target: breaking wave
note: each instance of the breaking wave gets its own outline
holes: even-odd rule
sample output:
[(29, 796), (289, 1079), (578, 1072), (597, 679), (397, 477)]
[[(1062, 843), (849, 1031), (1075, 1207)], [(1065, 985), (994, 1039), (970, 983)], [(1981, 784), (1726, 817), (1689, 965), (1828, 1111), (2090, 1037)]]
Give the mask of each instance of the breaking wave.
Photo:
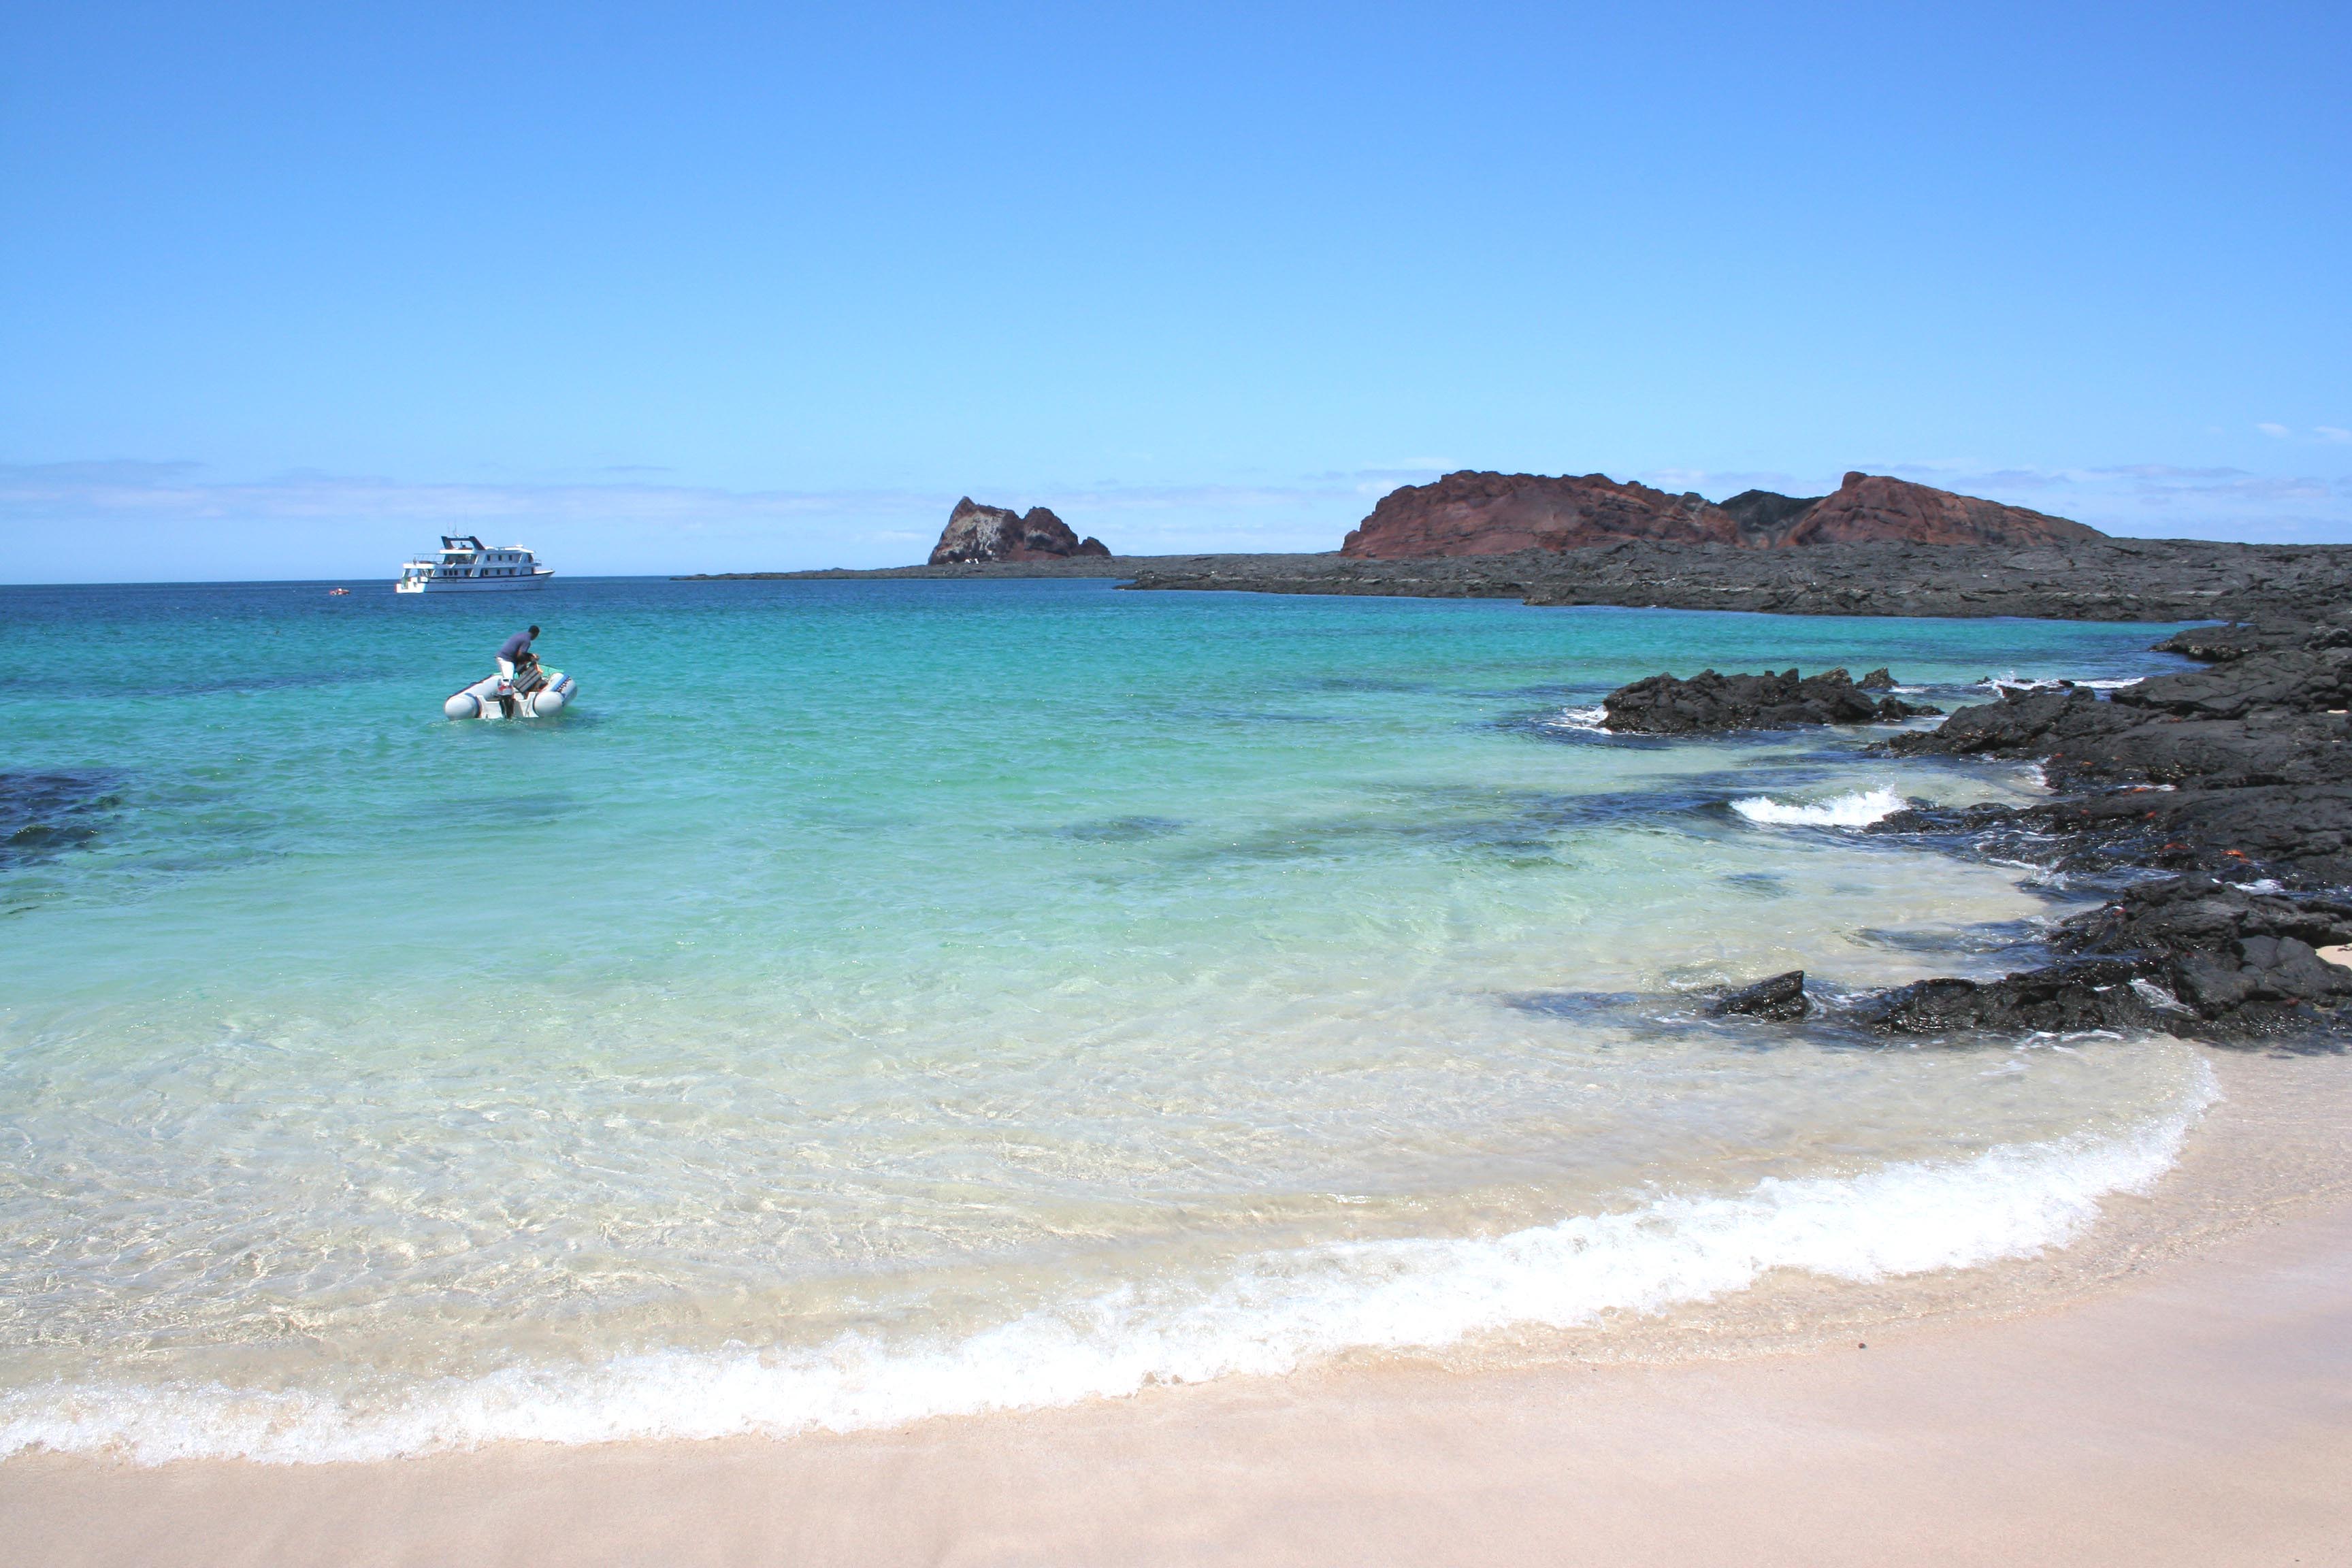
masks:
[(1786, 804), (1761, 795), (1733, 800), (1731, 809), (1747, 820), (1762, 825), (1787, 826), (1867, 826), (1908, 807), (1908, 802), (1891, 789), (1882, 787), (1843, 795), (1822, 802), (1807, 804)]
[(361, 1399), (182, 1384), (52, 1385), (0, 1398), (0, 1457), (30, 1449), (113, 1454), (142, 1464), (205, 1457), (295, 1463), (376, 1459), (518, 1440), (571, 1444), (887, 1427), (930, 1416), (1048, 1406), (1237, 1374), (1278, 1374), (1350, 1348), (1429, 1350), (1510, 1325), (1578, 1326), (1612, 1312), (1650, 1313), (1738, 1291), (1776, 1268), (1857, 1282), (1981, 1265), (2068, 1243), (2094, 1222), (2104, 1197), (2145, 1188), (2171, 1166), (2188, 1131), (2218, 1093), (2207, 1071), (2173, 1111), (2123, 1134), (1999, 1146), (1969, 1159), (1895, 1163), (1846, 1177), (1764, 1180), (1735, 1196), (1668, 1196), (1621, 1213), (1583, 1215), (1497, 1237), (1373, 1241), (1258, 1255), (1218, 1282), (1129, 1286), (957, 1336), (895, 1345), (861, 1334), (807, 1350), (651, 1351), (587, 1366), (523, 1365), (477, 1378), (426, 1380)]
[(1967, 689), (1992, 691), (2007, 689), (2032, 691), (2057, 689), (2067, 686), (2094, 690), (2115, 690), (2137, 685), (2147, 678), (2071, 679), (2027, 678), (2010, 673), (1997, 676), (1989, 675)]
[(1594, 705), (1566, 708), (1551, 719), (1543, 722), (1545, 728), (1582, 732), (1606, 732), (1605, 722), (1608, 710), (1602, 705)]

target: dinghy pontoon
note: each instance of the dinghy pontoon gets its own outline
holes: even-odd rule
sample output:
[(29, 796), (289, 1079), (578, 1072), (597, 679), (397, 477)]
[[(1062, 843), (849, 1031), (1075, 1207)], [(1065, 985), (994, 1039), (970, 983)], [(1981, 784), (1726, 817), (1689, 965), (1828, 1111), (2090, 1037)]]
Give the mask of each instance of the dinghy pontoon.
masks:
[(454, 693), (444, 702), (445, 714), (451, 719), (508, 719), (552, 717), (577, 698), (577, 685), (569, 675), (533, 665), (519, 668), (511, 679), (495, 673)]

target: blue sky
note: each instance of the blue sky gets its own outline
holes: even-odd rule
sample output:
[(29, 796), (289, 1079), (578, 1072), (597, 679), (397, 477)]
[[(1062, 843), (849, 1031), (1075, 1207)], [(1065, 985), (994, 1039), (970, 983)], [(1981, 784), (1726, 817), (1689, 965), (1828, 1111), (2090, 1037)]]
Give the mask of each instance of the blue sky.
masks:
[(1816, 494), (1855, 466), (2001, 497), (2131, 533), (2352, 541), (2351, 6), (971, 5), (132, 5), (84, 3), (7, 11), (0, 78), (0, 576), (16, 580), (380, 575), (446, 526), (531, 542), (562, 571), (617, 572), (883, 564), (920, 559), (956, 497), (1050, 506), (1121, 551), (1329, 548), (1386, 489), (1456, 467), (1605, 473), (1721, 496), (1752, 484)]

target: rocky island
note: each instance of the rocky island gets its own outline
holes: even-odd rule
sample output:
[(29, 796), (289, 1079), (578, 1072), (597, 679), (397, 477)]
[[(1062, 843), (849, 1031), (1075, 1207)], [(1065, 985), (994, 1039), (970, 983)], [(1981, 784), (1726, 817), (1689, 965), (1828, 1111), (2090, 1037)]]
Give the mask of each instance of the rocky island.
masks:
[(1692, 491), (1675, 495), (1598, 474), (1567, 478), (1461, 470), (1428, 485), (1402, 487), (1387, 495), (1341, 544), (1341, 556), (1370, 560), (1407, 560), (1570, 551), (1625, 542), (1723, 546), (1744, 550), (1784, 550), (1821, 544), (1902, 542), (1914, 544), (2021, 546), (2097, 540), (2106, 536), (2079, 522), (1883, 476), (1848, 472), (1838, 491), (1826, 497), (1795, 498), (1754, 489), (1717, 504)]
[(1094, 537), (1081, 538), (1050, 510), (1039, 506), (1019, 515), (1009, 509), (978, 504), (967, 496), (959, 500), (929, 559), (930, 566), (999, 562), (1022, 563), (1109, 557), (1108, 549)]

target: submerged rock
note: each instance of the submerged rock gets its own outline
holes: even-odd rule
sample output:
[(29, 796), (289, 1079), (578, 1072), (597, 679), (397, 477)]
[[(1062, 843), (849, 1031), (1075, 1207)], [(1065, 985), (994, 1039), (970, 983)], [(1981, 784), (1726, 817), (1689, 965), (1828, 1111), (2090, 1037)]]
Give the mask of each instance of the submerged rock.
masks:
[(1710, 669), (1685, 680), (1663, 673), (1619, 689), (1603, 699), (1603, 728), (1617, 732), (1686, 734), (1815, 725), (1888, 722), (1942, 711), (1933, 707), (1910, 704), (1893, 697), (1874, 698), (1869, 692), (1895, 684), (1884, 669), (1874, 671), (1859, 685), (1842, 668), (1807, 678), (1794, 668), (1781, 673), (1721, 675)]
[(65, 851), (84, 847), (97, 839), (121, 804), (121, 776), (107, 770), (71, 772), (33, 772), (0, 771), (0, 868), (49, 859)]
[(1804, 1016), (1811, 1007), (1804, 988), (1804, 971), (1793, 970), (1764, 979), (1732, 992), (1715, 1002), (1708, 1010), (1711, 1016), (1743, 1016), (1776, 1020), (1790, 1020)]
[(1020, 515), (1008, 509), (977, 504), (968, 497), (959, 500), (929, 560), (931, 565), (988, 562), (1034, 562), (1087, 556), (1108, 557), (1111, 552), (1097, 539), (1081, 539), (1050, 510), (1040, 507)]

